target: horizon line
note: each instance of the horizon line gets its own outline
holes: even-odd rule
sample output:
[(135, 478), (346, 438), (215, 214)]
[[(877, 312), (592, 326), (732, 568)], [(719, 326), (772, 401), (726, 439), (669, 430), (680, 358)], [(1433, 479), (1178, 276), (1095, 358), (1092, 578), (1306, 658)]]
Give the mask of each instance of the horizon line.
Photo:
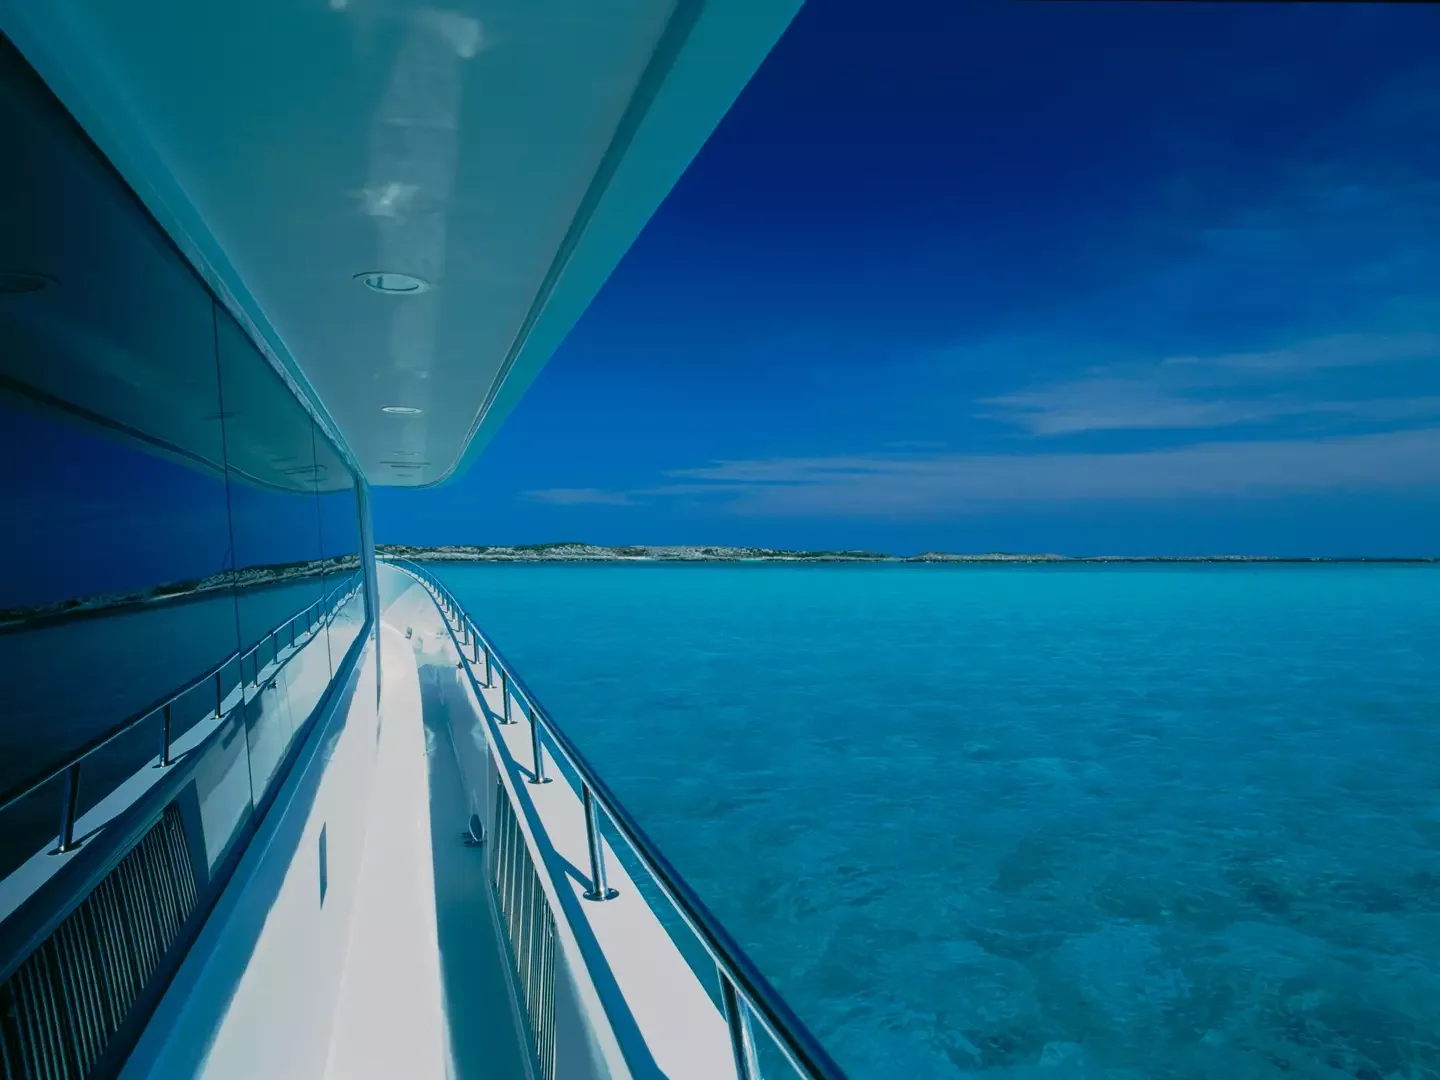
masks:
[(927, 558), (963, 560), (1094, 561), (1161, 561), (1358, 562), (1419, 563), (1440, 562), (1440, 555), (1361, 555), (1269, 554), (1225, 552), (1196, 554), (1102, 554), (1080, 555), (1051, 552), (1017, 552), (993, 550), (980, 552), (957, 552), (929, 549), (907, 555), (859, 548), (820, 549), (808, 548), (777, 548), (759, 545), (691, 544), (592, 544), (580, 540), (520, 544), (470, 544), (466, 543), (412, 544), (394, 542), (376, 543), (376, 550), (397, 549), (432, 551), (443, 549), (465, 549), (479, 551), (537, 552), (565, 548), (580, 548), (610, 552), (634, 552), (629, 558), (642, 559), (650, 552), (693, 551), (702, 555), (709, 552), (753, 552), (781, 556), (829, 557), (833, 559), (919, 561)]

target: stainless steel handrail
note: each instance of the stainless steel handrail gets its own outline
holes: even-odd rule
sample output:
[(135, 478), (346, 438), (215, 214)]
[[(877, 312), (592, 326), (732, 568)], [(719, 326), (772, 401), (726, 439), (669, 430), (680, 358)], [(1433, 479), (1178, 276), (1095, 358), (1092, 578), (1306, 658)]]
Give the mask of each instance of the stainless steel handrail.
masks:
[[(540, 730), (571, 767), (580, 782), (585, 811), (591, 868), (591, 888), (585, 898), (603, 902), (619, 894), (606, 883), (597, 809), (605, 814), (715, 963), (720, 976), (722, 1005), (730, 1033), (737, 1073), (741, 1080), (759, 1080), (758, 1057), (748, 1018), (751, 1013), (758, 1018), (792, 1066), (810, 1080), (845, 1080), (845, 1074), (626, 810), (565, 733), (556, 724), (521, 677), (437, 577), (412, 560), (378, 554), (380, 559), (411, 575), (428, 589), (441, 611), (478, 699), (483, 686), (493, 686), (492, 667), (500, 670), (507, 721), (511, 694), (522, 698), (532, 725), (533, 776), (544, 777)], [(480, 684), (473, 665), (479, 663), (483, 652), (487, 682)], [(470, 644), (472, 656), (467, 656), (465, 646)]]
[[(215, 718), (222, 719), (226, 716), (223, 672), (232, 665), (239, 664), (238, 683), (242, 688), (246, 684), (245, 661), (256, 656), (268, 641), (276, 668), (265, 680), (267, 686), (284, 665), (279, 659), (282, 637), (288, 632), (291, 651), (285, 662), (295, 655), (297, 640), (295, 628), (303, 620), (307, 621), (304, 633), (312, 633), (320, 623), (331, 625), (335, 615), (359, 590), (364, 582), (357, 575), (343, 582), (316, 601), (274, 628), (247, 650), (238, 650), (202, 674), (93, 739), (68, 756), (61, 764), (23, 782), (0, 797), (0, 815), (28, 796), (61, 776), (65, 777), (57, 854), (75, 849), (74, 833), (81, 767), (86, 759), (159, 713), (162, 719), (160, 766), (171, 766), (171, 725), (172, 707), (179, 699), (213, 681), (215, 685)], [(258, 686), (261, 666), (257, 661), (252, 684)], [(331, 604), (332, 599), (348, 587), (346, 594)]]

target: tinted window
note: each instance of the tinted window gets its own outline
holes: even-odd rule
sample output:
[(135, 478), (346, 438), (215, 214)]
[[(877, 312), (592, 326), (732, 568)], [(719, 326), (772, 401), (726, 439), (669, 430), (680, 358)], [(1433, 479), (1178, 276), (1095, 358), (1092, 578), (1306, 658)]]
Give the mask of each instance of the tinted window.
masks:
[[(338, 453), (315, 430), (309, 414), (25, 65), (0, 37), (0, 140), (7, 166), (0, 173), (0, 452), (8, 466), (0, 486), (0, 804), (135, 717), (145, 718), (81, 767), (81, 816), (122, 781), (155, 763), (162, 744), (163, 717), (149, 708), (190, 686), (171, 706), (171, 742), (182, 755), (207, 740), (197, 777), (206, 844), (212, 864), (232, 845), (259, 799), (275, 788), (288, 755), (363, 625), (363, 599), (347, 599), (358, 569), (359, 529), (354, 482)], [(0, 813), (0, 876), (55, 842), (61, 799), (58, 778)]]
[[(0, 48), (0, 140), (7, 165), (0, 172), (0, 452), (8, 464), (0, 492), (0, 791), (9, 791), (237, 650), (237, 635), (228, 575), (231, 559), (212, 300), (182, 261), (10, 52)], [(0, 822), (0, 873), (55, 835), (59, 793), (51, 787), (8, 811)], [(159, 717), (87, 762), (79, 799), (82, 812), (157, 751)], [(175, 721), (185, 727), (212, 705), (186, 702)]]

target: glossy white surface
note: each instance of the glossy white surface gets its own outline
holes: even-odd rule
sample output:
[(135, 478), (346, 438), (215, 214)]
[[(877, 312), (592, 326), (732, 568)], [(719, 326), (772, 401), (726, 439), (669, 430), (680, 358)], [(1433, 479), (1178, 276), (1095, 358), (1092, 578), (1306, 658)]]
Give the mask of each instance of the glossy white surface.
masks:
[[(484, 852), (460, 842), (468, 810), (448, 740), (440, 744), (427, 726), (414, 650), (394, 620), (405, 621), (404, 584), (382, 623), (378, 661), (386, 676), (377, 714), (374, 690), (377, 659), (374, 643), (366, 646), (348, 710), (319, 724), (279, 790), (275, 801), (121, 1075), (126, 1078), (399, 1077), (468, 1080), (523, 1080), (525, 1073), (489, 909)], [(428, 597), (417, 587), (413, 598), (433, 611)]]
[[(174, 0), (31, 2), (0, 0), (0, 23), (243, 323), (352, 452), (373, 484), (422, 485), (442, 480), (487, 439), (553, 351), (799, 6), (790, 0), (466, 0), (441, 9), (413, 0), (261, 0), (248, 4), (197, 4)], [(378, 272), (415, 275), (430, 286), (412, 294), (377, 293), (356, 276)], [(386, 405), (421, 410), (407, 415), (382, 412)]]
[(390, 1080), (395, 1077), (470, 1080), (524, 1080), (520, 1034), (512, 1016), (500, 954), (490, 914), (484, 849), (467, 846), (463, 840), (467, 809), (448, 739), (437, 738), (422, 702), (420, 679), (410, 642), (403, 635), (407, 597), (403, 595), (388, 609), (382, 628), (386, 677), (376, 771), (343, 976), (325, 1076), (331, 1080)]
[(425, 733), (421, 723), (420, 688), (413, 664), (405, 665), (407, 646), (402, 632), (386, 622), (381, 627), (383, 650), (396, 659), (399, 670), (390, 667), (381, 703), (382, 723), (363, 859), (355, 885), (356, 901), (349, 930), (343, 977), (325, 1076), (337, 1080), (404, 1077), (441, 1079), (449, 1075), (446, 1030), (435, 907), (436, 901)]
[[(552, 755), (545, 751), (547, 785), (525, 783), (531, 758), (530, 728), (521, 702), (512, 704), (513, 725), (498, 725), (504, 706), (499, 677), (477, 697), (468, 680), (458, 676), (458, 654), (434, 605), (413, 622), (419, 656), (440, 655), (456, 690), (448, 716), (461, 772), (474, 803), (484, 803), (491, 766), (519, 815), (531, 860), (539, 868), (542, 891), (555, 916), (559, 954), (572, 972), (577, 1011), (591, 1041), (588, 1058), (596, 1075), (662, 1076), (692, 1080), (734, 1080), (736, 1073), (725, 1020), (696, 973), (610, 844), (602, 840), (609, 883), (619, 895), (605, 902), (586, 901), (588, 853), (583, 803)], [(400, 574), (386, 565), (380, 571), (391, 581)]]
[[(215, 907), (122, 1070), (121, 1077), (313, 1077), (323, 1073), (343, 969), (376, 759), (377, 704), (374, 691), (377, 659), (371, 643), (360, 658), (351, 696), (345, 694), (334, 712), (319, 719)], [(324, 831), (327, 889), (321, 903), (319, 850)]]
[(376, 645), (367, 644), (347, 705), (318, 723), (128, 1062), (123, 1078), (394, 1077), (518, 1080), (525, 1075), (523, 1035), (494, 915), (488, 865), (494, 829), (483, 847), (464, 844), (464, 824), (473, 811), (487, 818), (498, 792), (515, 806), (543, 899), (555, 915), (555, 1075), (566, 1080), (661, 1076), (730, 1080), (735, 1076), (725, 1021), (666, 929), (609, 845), (605, 853), (616, 898), (600, 904), (583, 901), (586, 840), (581, 801), (552, 758), (547, 769), (557, 781), (540, 787), (523, 782), (529, 739), (525, 722), (498, 728), (499, 685), (477, 696), (455, 667), (458, 657), (429, 595), (391, 567), (379, 568), (384, 598), (378, 660), (386, 678), (376, 713)]

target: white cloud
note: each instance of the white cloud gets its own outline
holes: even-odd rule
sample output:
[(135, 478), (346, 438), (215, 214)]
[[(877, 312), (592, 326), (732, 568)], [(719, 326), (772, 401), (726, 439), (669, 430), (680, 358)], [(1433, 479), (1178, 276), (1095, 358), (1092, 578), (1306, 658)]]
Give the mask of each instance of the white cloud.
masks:
[(1302, 341), (1293, 346), (1265, 351), (1239, 352), (1211, 356), (1175, 357), (1163, 361), (1164, 367), (1196, 370), (1231, 371), (1261, 374), (1302, 373), (1338, 368), (1355, 367), (1440, 357), (1440, 336), (1431, 333), (1365, 334), (1349, 333)]
[(1171, 357), (1155, 363), (1092, 367), (1082, 378), (1059, 381), (983, 399), (981, 417), (1021, 427), (1035, 436), (1056, 436), (1107, 430), (1169, 430), (1219, 428), (1303, 416), (1376, 421), (1440, 415), (1440, 397), (1376, 398), (1315, 398), (1304, 384), (1304, 376), (1344, 368), (1440, 359), (1440, 337), (1427, 334), (1399, 334), (1390, 336), (1338, 335), (1271, 351)]
[(1440, 427), (1331, 438), (1200, 443), (1174, 448), (1113, 453), (850, 455), (724, 461), (665, 474), (677, 482), (631, 492), (597, 492), (590, 488), (571, 502), (613, 502), (643, 498), (718, 496), (732, 512), (768, 516), (906, 517), (946, 516), (1030, 504), (1149, 501), (1214, 496), (1259, 497), (1290, 494), (1440, 488)]

